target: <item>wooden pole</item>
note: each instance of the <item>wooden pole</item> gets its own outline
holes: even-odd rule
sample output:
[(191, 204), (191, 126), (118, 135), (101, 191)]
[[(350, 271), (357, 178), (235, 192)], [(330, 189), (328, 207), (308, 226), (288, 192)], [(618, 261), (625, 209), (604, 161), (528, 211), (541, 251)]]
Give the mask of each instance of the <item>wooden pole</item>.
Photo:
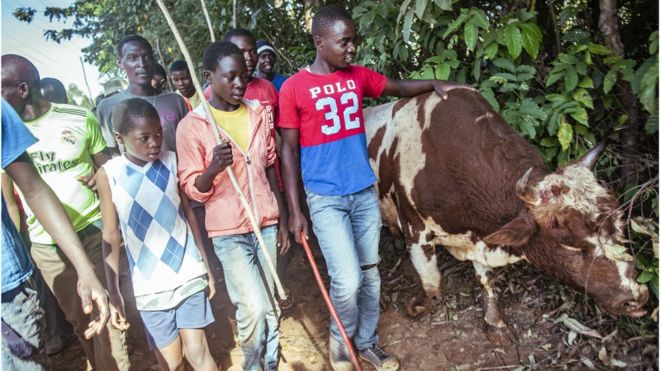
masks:
[[(278, 275), (272, 258), (263, 239), (258, 222), (255, 217), (236, 179), (232, 169), (230, 166), (225, 169), (231, 182), (234, 187), (245, 210), (264, 255), (267, 265), (274, 280), (275, 285), (280, 298), (286, 301), (287, 297)], [(156, 0), (159, 6), (178, 43), (190, 70), (192, 81), (198, 95), (201, 99), (203, 108), (212, 125), (218, 144), (222, 143), (222, 139), (213, 115), (210, 110), (208, 103), (204, 97), (202, 89), (194, 69), (193, 61), (185, 44), (170, 14), (162, 0)]]
[(215, 37), (209, 13), (206, 6), (205, 0), (200, 0), (201, 2), (202, 7), (206, 20), (208, 26), (211, 39), (211, 42), (216, 42)]

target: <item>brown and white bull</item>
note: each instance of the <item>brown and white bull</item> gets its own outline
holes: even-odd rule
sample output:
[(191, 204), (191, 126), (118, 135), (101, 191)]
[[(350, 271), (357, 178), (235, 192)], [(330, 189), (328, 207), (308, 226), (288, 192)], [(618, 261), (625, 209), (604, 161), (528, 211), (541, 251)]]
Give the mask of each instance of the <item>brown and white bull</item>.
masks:
[(383, 221), (393, 230), (402, 232), (414, 266), (422, 281), (423, 293), (408, 305), (408, 314), (417, 315), (428, 310), (428, 299), (440, 293), (440, 278), (434, 246), (441, 245), (459, 260), (472, 262), (482, 289), (484, 316), (488, 338), (493, 343), (503, 343), (508, 329), (497, 306), (497, 296), (493, 287), (494, 269), (524, 260), (551, 276), (590, 294), (602, 308), (611, 313), (638, 317), (645, 313), (643, 307), (648, 297), (648, 287), (636, 284), (636, 273), (632, 257), (626, 253), (622, 219), (615, 197), (596, 180), (591, 169), (605, 145), (599, 146), (574, 163), (549, 173), (539, 153), (504, 121), (478, 93), (455, 89), (444, 102), (433, 93), (365, 109), (365, 120), (371, 164), (377, 175)]

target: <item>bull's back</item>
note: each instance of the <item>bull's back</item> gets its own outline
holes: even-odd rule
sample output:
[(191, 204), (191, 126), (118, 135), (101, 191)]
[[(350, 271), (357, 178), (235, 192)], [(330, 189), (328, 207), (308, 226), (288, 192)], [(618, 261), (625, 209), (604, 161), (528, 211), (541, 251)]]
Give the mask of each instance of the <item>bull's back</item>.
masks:
[(427, 94), (376, 107), (365, 111), (367, 134), (369, 141), (369, 153), (379, 177), (379, 188), (381, 192), (398, 188), (403, 190), (399, 196), (407, 195), (408, 201), (422, 219), (431, 218), (448, 233), (463, 233), (469, 230), (482, 236), (491, 233), (516, 215), (522, 206), (515, 194), (515, 182), (531, 167), (535, 167), (539, 173), (545, 172), (545, 165), (536, 150), (509, 126), (478, 93), (464, 90), (450, 92), (448, 100), (443, 101), (434, 93)]

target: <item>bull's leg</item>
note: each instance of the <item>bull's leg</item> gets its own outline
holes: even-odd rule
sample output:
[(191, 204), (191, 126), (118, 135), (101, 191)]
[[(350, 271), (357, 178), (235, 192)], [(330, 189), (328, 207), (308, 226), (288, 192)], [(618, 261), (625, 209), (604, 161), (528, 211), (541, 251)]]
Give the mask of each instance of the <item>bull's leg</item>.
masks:
[(494, 290), (493, 283), (495, 276), (493, 269), (473, 261), (473, 265), (475, 269), (478, 281), (481, 287), (482, 293), (482, 302), (487, 338), (492, 344), (501, 345), (508, 343), (508, 338), (510, 335), (507, 325), (504, 321), (498, 306), (498, 297)]
[(431, 244), (414, 243), (410, 246), (409, 251), (413, 265), (419, 275), (422, 283), (423, 291), (420, 295), (414, 297), (407, 305), (406, 311), (409, 316), (415, 317), (426, 314), (430, 309), (429, 299), (434, 298), (439, 294), (441, 277), (437, 265), (437, 257), (435, 253), (435, 246)]

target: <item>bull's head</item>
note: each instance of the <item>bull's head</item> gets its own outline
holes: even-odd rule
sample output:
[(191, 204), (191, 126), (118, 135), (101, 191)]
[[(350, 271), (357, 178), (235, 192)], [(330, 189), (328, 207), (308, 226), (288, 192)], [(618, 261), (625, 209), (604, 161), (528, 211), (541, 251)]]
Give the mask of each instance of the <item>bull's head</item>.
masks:
[(563, 281), (587, 292), (606, 310), (612, 313), (637, 317), (645, 314), (643, 307), (648, 298), (647, 286), (637, 284), (633, 258), (626, 251), (622, 215), (615, 197), (597, 181), (591, 169), (605, 147), (602, 143), (577, 161), (535, 181), (531, 181), (532, 168), (518, 181), (516, 189), (519, 198), (523, 200), (526, 206), (515, 219), (483, 240), (490, 245), (519, 246), (526, 259), (533, 265)]

